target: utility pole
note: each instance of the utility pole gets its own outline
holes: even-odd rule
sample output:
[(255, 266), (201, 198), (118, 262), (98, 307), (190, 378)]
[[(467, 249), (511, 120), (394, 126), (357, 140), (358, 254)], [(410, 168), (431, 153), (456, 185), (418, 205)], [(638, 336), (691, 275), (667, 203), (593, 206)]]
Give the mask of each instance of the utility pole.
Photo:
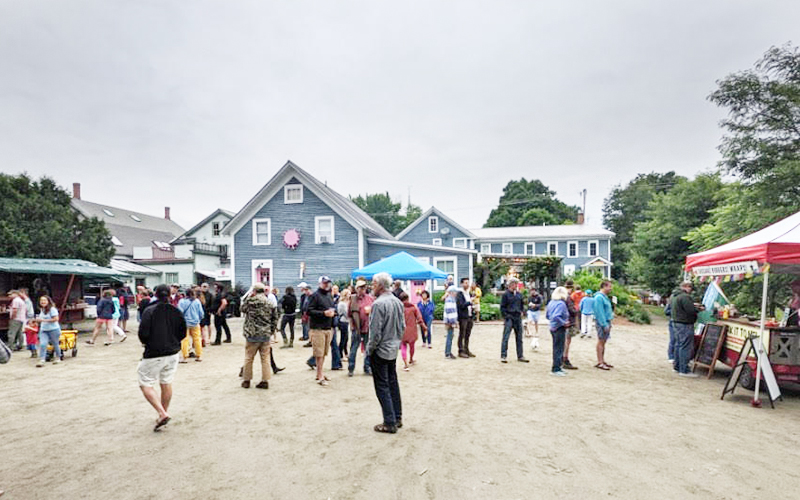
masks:
[(586, 205), (587, 189), (585, 188), (579, 193), (582, 197), (582, 210), (585, 217), (586, 211)]

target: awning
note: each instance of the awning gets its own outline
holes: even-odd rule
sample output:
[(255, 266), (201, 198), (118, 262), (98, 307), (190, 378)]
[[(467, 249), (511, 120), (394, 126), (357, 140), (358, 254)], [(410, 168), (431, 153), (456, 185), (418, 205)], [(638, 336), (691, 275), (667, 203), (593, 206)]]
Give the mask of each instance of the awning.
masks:
[(82, 260), (72, 259), (32, 259), (10, 258), (0, 258), (0, 272), (27, 274), (49, 274), (70, 275), (104, 277), (126, 277), (130, 275), (125, 272), (99, 266), (91, 262)]
[(399, 252), (386, 258), (363, 267), (352, 272), (352, 277), (362, 277), (370, 279), (376, 274), (380, 272), (386, 272), (390, 274), (393, 279), (412, 280), (446, 279), (448, 275), (437, 268), (425, 263), (421, 262), (407, 252)]
[(111, 259), (111, 268), (117, 271), (120, 271), (128, 273), (132, 275), (151, 274), (155, 274), (160, 275), (162, 272), (157, 270), (128, 261), (120, 259)]
[(223, 268), (215, 271), (211, 271), (196, 269), (195, 272), (202, 275), (215, 280), (216, 281), (231, 281), (230, 270), (231, 269)]

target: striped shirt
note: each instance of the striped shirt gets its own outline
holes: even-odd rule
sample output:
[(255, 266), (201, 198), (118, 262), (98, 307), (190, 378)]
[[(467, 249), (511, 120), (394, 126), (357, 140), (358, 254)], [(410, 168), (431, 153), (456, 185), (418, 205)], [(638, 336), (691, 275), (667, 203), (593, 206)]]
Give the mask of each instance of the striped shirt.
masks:
[(458, 324), (458, 316), (457, 305), (455, 299), (448, 294), (445, 300), (444, 315), (444, 322), (447, 324)]

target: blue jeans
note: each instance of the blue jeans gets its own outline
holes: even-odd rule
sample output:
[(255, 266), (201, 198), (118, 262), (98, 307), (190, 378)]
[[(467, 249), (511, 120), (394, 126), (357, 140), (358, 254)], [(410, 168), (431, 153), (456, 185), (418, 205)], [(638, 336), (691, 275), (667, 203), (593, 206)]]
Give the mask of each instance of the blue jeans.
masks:
[(668, 328), (669, 334), (668, 355), (668, 359), (674, 361), (675, 357), (674, 352), (676, 342), (674, 326), (673, 322), (670, 319)]
[(445, 356), (450, 356), (451, 354), (452, 343), (454, 334), (454, 325), (448, 324), (446, 326), (447, 330), (446, 343), (445, 352)]
[(344, 353), (347, 351), (347, 347), (349, 330), (349, 323), (346, 321), (339, 321), (338, 326), (340, 333), (340, 338), (338, 348), (340, 357), (344, 357)]
[[(335, 334), (336, 330), (334, 327), (330, 345), (331, 355), (331, 369), (337, 370), (342, 368), (342, 361), (338, 346), (336, 340), (336, 336)], [(313, 355), (312, 355), (307, 362), (308, 365), (314, 367), (316, 366), (316, 361)]]
[(386, 360), (374, 354), (372, 357), (373, 378), (374, 388), (382, 410), (383, 418), (383, 424), (389, 426), (393, 426), (402, 420), (402, 406), (400, 393), (396, 370), (396, 359), (390, 360)]
[(522, 330), (521, 317), (512, 318), (511, 316), (504, 319), (504, 328), (501, 346), (501, 359), (507, 359), (508, 343), (512, 329), (514, 330), (516, 346), (516, 351), (518, 359), (524, 358), (524, 352)]
[(566, 337), (566, 328), (562, 326), (555, 331), (551, 331), (553, 346), (553, 362), (551, 370), (553, 372), (560, 371), (562, 363)]
[(61, 330), (59, 329), (44, 331), (40, 329), (39, 336), (39, 358), (43, 361), (46, 359), (47, 349), (49, 343), (54, 346), (54, 359), (61, 358), (61, 353), (59, 341)]
[(673, 353), (673, 367), (680, 373), (689, 373), (689, 362), (692, 358), (694, 345), (694, 324), (674, 323), (675, 339), (675, 345)]
[(426, 327), (428, 332), (422, 333), (422, 342), (424, 346), (424, 344), (431, 345), (432, 343), (432, 317), (431, 319), (425, 322)]
[[(356, 359), (360, 344), (362, 343), (366, 346), (368, 334), (358, 334), (353, 331), (349, 353), (348, 364), (348, 371), (353, 374), (355, 367)], [(364, 372), (368, 374), (371, 372), (371, 366), (370, 357), (365, 354), (364, 357)]]
[(309, 335), (310, 323), (307, 321), (302, 323), (302, 340), (304, 341), (308, 341), (309, 339)]

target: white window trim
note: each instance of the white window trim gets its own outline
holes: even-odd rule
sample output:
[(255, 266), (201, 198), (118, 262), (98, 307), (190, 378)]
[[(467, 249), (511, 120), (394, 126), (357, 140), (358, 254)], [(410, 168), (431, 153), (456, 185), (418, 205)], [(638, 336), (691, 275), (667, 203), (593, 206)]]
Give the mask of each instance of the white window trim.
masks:
[(269, 259), (263, 260), (251, 260), (251, 285), (256, 283), (256, 269), (260, 267), (270, 268), (270, 283), (266, 283), (264, 284), (271, 288), (274, 281), (274, 271), (273, 260)]
[[(551, 256), (557, 256), (558, 254), (558, 241), (548, 241), (547, 244), (546, 255)], [(550, 253), (550, 246), (555, 244), (556, 248), (556, 252), (554, 253)]]
[[(438, 233), (439, 231), (439, 218), (436, 216), (430, 216), (428, 219), (428, 232), (431, 233)], [(431, 222), (435, 220), (435, 230), (431, 230)]]
[[(568, 241), (567, 244), (567, 257), (570, 258), (575, 258), (579, 257), (579, 248), (578, 241)], [(573, 244), (575, 245), (575, 254), (573, 255), (570, 254), (570, 245), (574, 245)]]
[[(481, 244), (480, 245), (480, 253), (485, 254), (490, 254), (492, 253), (491, 248), (492, 248), (491, 243), (483, 243)], [(488, 248), (488, 250), (485, 249)]]
[[(536, 255), (536, 243), (534, 242), (525, 242), (524, 244), (523, 251), (525, 255), (534, 256)], [(531, 250), (531, 254), (527, 251), (530, 246)]]
[[(258, 218), (256, 219), (252, 219), (252, 232), (253, 246), (267, 246), (271, 245), (271, 218)], [(258, 223), (262, 223), (265, 222), (268, 224), (268, 229), (267, 236), (268, 234), (268, 239), (267, 243), (259, 243), (257, 240), (257, 233), (256, 231)]]
[(335, 243), (335, 223), (334, 216), (315, 216), (315, 243), (320, 244), (319, 224), (321, 220), (330, 220), (331, 224), (331, 238), (329, 244)]
[[(221, 236), (222, 226), (220, 222), (219, 221), (216, 221), (212, 222), (212, 237), (219, 237)], [(215, 225), (217, 226), (215, 230)], [(215, 232), (216, 230), (216, 234), (214, 234)]]
[[(596, 257), (600, 255), (599, 240), (589, 240), (587, 243), (587, 251), (588, 257)], [(594, 255), (591, 252), (591, 246), (593, 243), (595, 244), (596, 252)]]
[[(513, 255), (513, 243), (507, 242), (503, 243), (502, 242), (501, 253), (504, 255)], [(511, 248), (510, 252), (506, 252), (506, 248), (508, 244)]]
[[(438, 268), (438, 263), (444, 261), (453, 261), (453, 271), (454, 283), (459, 283), (458, 270), (458, 260), (457, 256), (448, 256), (444, 257), (433, 257), (433, 267)], [(433, 280), (434, 282), (434, 290), (444, 290), (444, 284), (445, 280)], [(437, 281), (441, 281), (441, 284), (437, 283)]]
[[(468, 238), (453, 238), (453, 247), (455, 248), (459, 248), (468, 249)], [(457, 242), (463, 242), (463, 246), (461, 246), (457, 245)]]
[(442, 239), (440, 238), (433, 238), (432, 241), (432, 245), (435, 246), (442, 246)]
[[(288, 184), (284, 186), (284, 204), (302, 204), (304, 197), (304, 188), (303, 184)], [(287, 195), (289, 189), (294, 189), (299, 187), (300, 193), (300, 199), (292, 201), (288, 200)]]

